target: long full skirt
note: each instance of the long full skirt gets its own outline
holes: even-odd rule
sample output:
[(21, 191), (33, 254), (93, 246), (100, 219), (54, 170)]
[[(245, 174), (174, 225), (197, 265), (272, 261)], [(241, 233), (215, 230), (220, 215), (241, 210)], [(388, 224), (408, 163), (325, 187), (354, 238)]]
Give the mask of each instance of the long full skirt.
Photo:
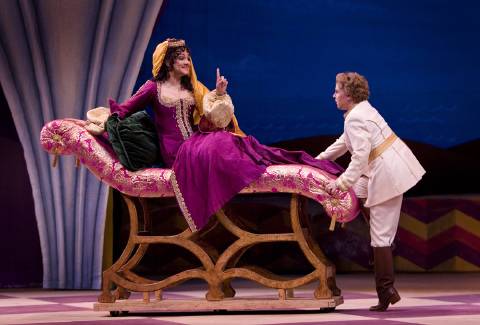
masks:
[(172, 183), (178, 203), (192, 231), (200, 230), (208, 221), (210, 217), (239, 192), (262, 175), (268, 166), (286, 164), (300, 164), (312, 166), (326, 171), (336, 176), (344, 170), (339, 165), (333, 162), (325, 160), (318, 160), (302, 151), (289, 151), (260, 144), (253, 136), (241, 137), (225, 131), (218, 131), (210, 133), (203, 133), (197, 132), (182, 144), (178, 152), (173, 166)]

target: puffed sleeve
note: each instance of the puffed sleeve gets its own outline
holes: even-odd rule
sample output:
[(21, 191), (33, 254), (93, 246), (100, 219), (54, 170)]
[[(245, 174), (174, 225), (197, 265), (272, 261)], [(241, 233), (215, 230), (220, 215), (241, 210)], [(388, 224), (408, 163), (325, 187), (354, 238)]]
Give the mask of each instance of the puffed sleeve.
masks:
[(352, 151), (351, 160), (346, 170), (337, 178), (336, 183), (339, 188), (343, 190), (347, 190), (366, 172), (368, 165), (368, 160), (371, 149), (371, 136), (363, 119), (359, 116), (353, 115), (352, 112), (345, 122), (345, 129), (344, 131), (347, 135), (351, 143)]
[[(204, 114), (204, 110), (203, 105), (204, 103), (203, 98), (209, 94), (210, 92), (201, 82), (197, 82), (194, 90), (195, 100), (197, 104), (197, 107), (193, 114), (194, 120), (194, 124), (197, 125), (199, 124), (201, 119)], [(231, 120), (231, 124), (226, 128), (231, 130), (231, 132), (239, 136), (245, 136), (245, 134), (240, 128), (237, 120), (234, 114)], [(231, 103), (230, 95), (228, 97)], [(232, 106), (233, 108), (233, 103)]]
[(215, 127), (220, 128), (225, 128), (231, 123), (233, 116), (234, 111), (234, 107), (231, 99), (228, 94), (218, 96), (215, 90), (206, 94), (203, 99), (203, 109), (205, 116)]
[(344, 138), (344, 134), (342, 134), (338, 139), (321, 153), (315, 158), (320, 159), (336, 160), (339, 157), (345, 154), (348, 150), (346, 146)]
[(145, 84), (141, 86), (135, 94), (124, 102), (119, 105), (114, 99), (109, 99), (109, 103), (110, 109), (111, 114), (118, 114), (119, 118), (122, 119), (129, 115), (146, 108), (152, 101), (155, 95), (156, 86), (155, 82), (149, 80)]

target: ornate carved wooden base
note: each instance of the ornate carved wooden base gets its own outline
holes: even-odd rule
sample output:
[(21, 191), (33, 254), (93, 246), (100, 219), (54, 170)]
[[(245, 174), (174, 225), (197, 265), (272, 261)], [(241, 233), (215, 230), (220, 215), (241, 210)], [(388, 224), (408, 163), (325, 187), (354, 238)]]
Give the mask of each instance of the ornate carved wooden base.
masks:
[[(300, 217), (302, 213), (298, 195), (294, 194), (291, 199), (290, 206), (291, 232), (262, 234), (254, 233), (241, 228), (238, 224), (229, 219), (221, 209), (216, 215), (216, 220), (201, 232), (208, 232), (219, 223), (237, 238), (223, 252), (219, 253), (199, 243), (199, 234), (191, 232), (188, 228), (176, 234), (158, 236), (149, 234), (152, 221), (146, 204), (142, 204), (143, 227), (140, 232), (137, 208), (133, 200), (137, 199), (123, 195), (128, 208), (130, 220), (130, 234), (125, 249), (117, 261), (108, 269), (103, 272), (103, 281), (102, 292), (93, 308), (97, 311), (111, 311), (111, 315), (117, 315), (121, 311), (169, 311), (234, 310), (297, 309), (320, 308), (326, 310), (332, 310), (344, 301), (335, 282), (335, 267), (327, 259), (301, 222)], [(271, 242), (296, 242), (314, 270), (309, 273), (292, 279), (279, 276), (255, 265), (239, 267), (237, 263), (245, 252), (253, 245)], [(192, 253), (200, 262), (201, 266), (182, 271), (160, 280), (152, 280), (138, 275), (131, 270), (137, 266), (151, 244), (167, 244), (180, 246)], [(195, 278), (203, 280), (208, 284), (205, 299), (173, 300), (163, 299), (162, 290), (173, 287), (183, 282)], [(235, 278), (247, 279), (264, 286), (278, 290), (278, 299), (255, 299), (235, 298), (235, 291), (229, 282)], [(312, 299), (294, 297), (294, 289), (307, 284), (318, 280), (318, 285), (312, 294)], [(129, 300), (129, 292), (143, 292), (143, 300)], [(113, 284), (117, 289), (111, 291)]]

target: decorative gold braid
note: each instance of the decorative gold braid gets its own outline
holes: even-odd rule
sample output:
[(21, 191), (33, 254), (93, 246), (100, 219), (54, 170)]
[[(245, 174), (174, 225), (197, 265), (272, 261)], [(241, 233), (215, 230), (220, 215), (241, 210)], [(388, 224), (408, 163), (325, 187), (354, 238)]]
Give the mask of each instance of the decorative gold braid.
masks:
[(175, 102), (176, 112), (176, 116), (177, 124), (181, 132), (184, 139), (184, 140), (188, 139), (189, 135), (184, 122), (183, 119), (182, 109), (182, 105), (180, 101), (179, 100)]
[(190, 229), (194, 232), (198, 230), (185, 203), (184, 198), (179, 188), (176, 178), (175, 173), (172, 171), (170, 179), (176, 198), (182, 212), (188, 224)]
[[(187, 139), (188, 138), (193, 134), (193, 130), (189, 119), (190, 113), (189, 108), (188, 101), (183, 101), (182, 109), (182, 113), (183, 123), (184, 123), (187, 135)], [(182, 100), (180, 100), (181, 102), (182, 104)]]

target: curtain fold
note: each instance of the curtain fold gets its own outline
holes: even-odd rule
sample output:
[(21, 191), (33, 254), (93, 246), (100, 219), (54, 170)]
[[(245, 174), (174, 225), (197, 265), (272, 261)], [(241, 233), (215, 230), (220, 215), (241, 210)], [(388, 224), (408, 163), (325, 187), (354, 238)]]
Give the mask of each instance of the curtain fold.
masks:
[(0, 79), (23, 149), (32, 188), (43, 261), (43, 287), (48, 288), (99, 288), (101, 283), (102, 248), (108, 189), (84, 168), (76, 168), (74, 157), (61, 157), (56, 169), (51, 168), (52, 158), (40, 147), (39, 136), (42, 126), (50, 120), (69, 117), (85, 119), (86, 110), (98, 106), (106, 106), (109, 97), (122, 101), (130, 96), (134, 85), (156, 20), (163, 1), (159, 0), (93, 0), (73, 1), (51, 0), (34, 1), (24, 0), (0, 0)]

